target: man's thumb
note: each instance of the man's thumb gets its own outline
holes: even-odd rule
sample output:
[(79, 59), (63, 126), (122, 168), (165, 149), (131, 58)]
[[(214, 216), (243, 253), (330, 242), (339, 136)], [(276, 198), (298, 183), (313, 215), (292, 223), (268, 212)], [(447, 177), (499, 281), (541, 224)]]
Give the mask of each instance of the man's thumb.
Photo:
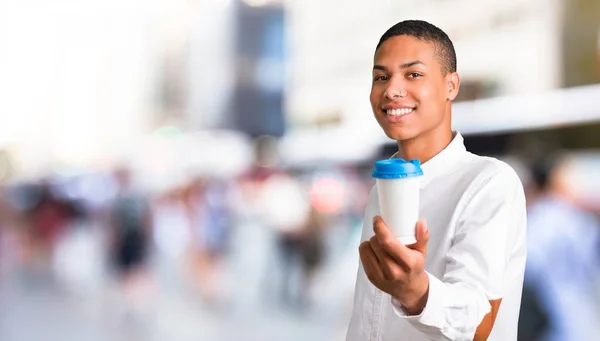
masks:
[(421, 251), (422, 253), (426, 253), (429, 239), (429, 232), (428, 230), (426, 221), (422, 219), (417, 222), (416, 229), (416, 237), (417, 241), (412, 248)]

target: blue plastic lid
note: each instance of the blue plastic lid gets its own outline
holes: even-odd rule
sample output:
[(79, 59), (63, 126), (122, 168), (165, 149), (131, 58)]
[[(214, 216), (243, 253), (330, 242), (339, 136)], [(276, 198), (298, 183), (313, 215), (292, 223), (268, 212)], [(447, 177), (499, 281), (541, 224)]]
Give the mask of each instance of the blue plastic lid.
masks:
[(376, 161), (372, 175), (373, 178), (386, 179), (396, 179), (409, 177), (422, 176), (423, 172), (420, 166), (421, 165), (420, 161), (416, 159), (409, 161), (403, 159), (397, 158), (392, 159)]

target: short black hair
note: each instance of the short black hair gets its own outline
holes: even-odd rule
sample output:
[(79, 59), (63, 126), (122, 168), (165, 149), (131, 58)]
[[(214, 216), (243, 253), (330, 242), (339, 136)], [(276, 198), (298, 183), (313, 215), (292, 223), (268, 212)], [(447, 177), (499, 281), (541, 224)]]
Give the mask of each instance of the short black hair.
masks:
[(393, 37), (404, 35), (413, 37), (417, 39), (433, 43), (435, 46), (436, 54), (439, 58), (442, 66), (442, 72), (445, 74), (457, 71), (457, 62), (456, 55), (453, 43), (445, 32), (439, 28), (425, 21), (419, 20), (407, 20), (398, 23), (391, 27), (383, 34), (378, 43), (375, 52), (387, 40)]

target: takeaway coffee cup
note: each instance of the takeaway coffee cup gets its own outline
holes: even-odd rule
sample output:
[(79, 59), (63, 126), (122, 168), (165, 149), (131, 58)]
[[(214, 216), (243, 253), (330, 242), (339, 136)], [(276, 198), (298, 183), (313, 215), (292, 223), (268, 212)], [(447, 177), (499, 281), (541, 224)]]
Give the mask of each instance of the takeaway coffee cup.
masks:
[(416, 236), (415, 231), (419, 213), (419, 202), (420, 180), (423, 174), (419, 160), (414, 160), (408, 161), (398, 158), (376, 161), (372, 175), (376, 179), (376, 183), (380, 210), (380, 214), (386, 224), (403, 244), (407, 245), (416, 243)]

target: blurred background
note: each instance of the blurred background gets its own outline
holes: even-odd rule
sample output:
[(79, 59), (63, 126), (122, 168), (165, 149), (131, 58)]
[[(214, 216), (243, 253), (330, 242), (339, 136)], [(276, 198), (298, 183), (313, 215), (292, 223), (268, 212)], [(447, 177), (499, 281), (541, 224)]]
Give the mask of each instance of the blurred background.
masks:
[(469, 151), (501, 158), (516, 169), (526, 187), (529, 207), (528, 258), (519, 340), (597, 340), (600, 302), (600, 85), (600, 0), (435, 0), (417, 1), (395, 0), (102, 0), (0, 0), (0, 341), (59, 340), (343, 340), (352, 307), (362, 216), (372, 182), (370, 175), (373, 160), (389, 157), (397, 147), (383, 134), (372, 116), (368, 99), (373, 52), (384, 30), (403, 19), (426, 19), (446, 31), (455, 43), (462, 86), (454, 110), (454, 127), (464, 134)]

